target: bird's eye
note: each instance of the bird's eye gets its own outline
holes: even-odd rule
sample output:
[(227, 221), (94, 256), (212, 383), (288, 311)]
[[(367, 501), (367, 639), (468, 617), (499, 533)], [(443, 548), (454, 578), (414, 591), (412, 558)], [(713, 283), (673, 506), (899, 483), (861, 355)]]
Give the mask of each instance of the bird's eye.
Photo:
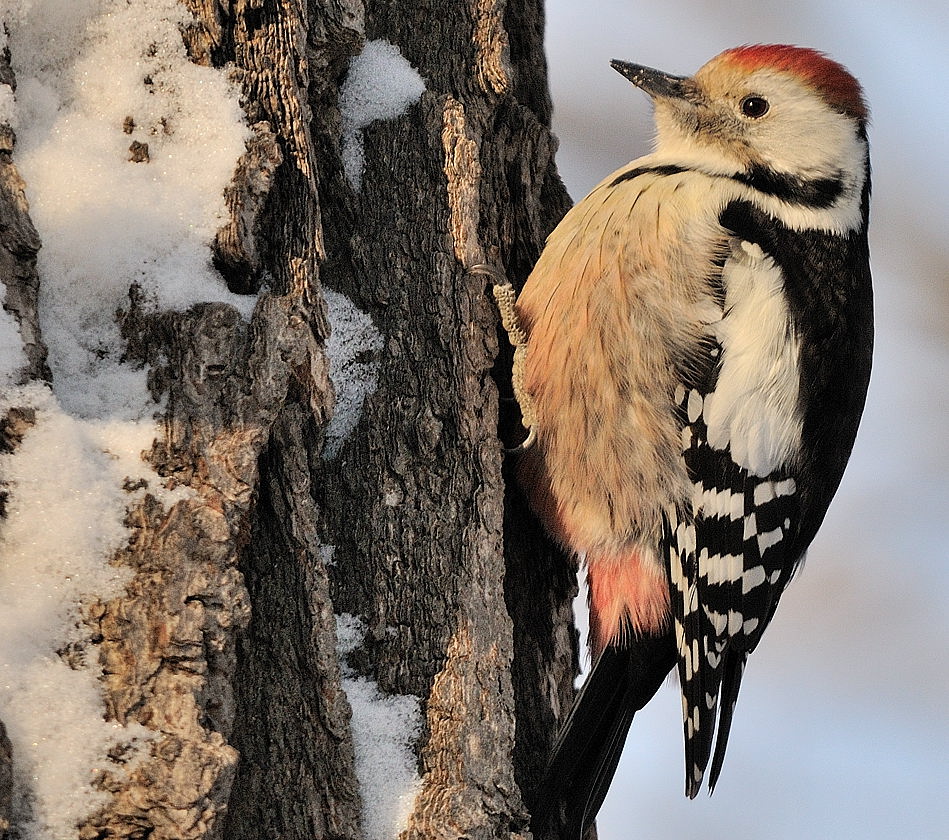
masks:
[(743, 99), (740, 106), (743, 114), (748, 117), (753, 119), (757, 119), (765, 115), (768, 111), (770, 106), (767, 100), (759, 96), (751, 95)]

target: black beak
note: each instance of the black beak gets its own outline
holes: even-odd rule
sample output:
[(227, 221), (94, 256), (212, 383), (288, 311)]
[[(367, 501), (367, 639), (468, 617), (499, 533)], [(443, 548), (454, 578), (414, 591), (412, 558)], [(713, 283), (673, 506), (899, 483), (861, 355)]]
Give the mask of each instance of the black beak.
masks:
[(695, 92), (695, 87), (691, 78), (671, 75), (655, 69), (614, 59), (610, 63), (613, 68), (635, 85), (652, 97), (659, 97), (691, 100)]

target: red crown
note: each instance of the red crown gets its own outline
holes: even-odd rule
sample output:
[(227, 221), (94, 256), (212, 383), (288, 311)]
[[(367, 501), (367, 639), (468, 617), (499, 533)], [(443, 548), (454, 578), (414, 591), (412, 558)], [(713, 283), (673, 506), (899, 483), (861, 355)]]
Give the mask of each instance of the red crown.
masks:
[(860, 84), (845, 67), (829, 58), (823, 53), (817, 50), (789, 45), (770, 45), (748, 45), (726, 50), (718, 58), (740, 66), (748, 72), (765, 68), (777, 69), (794, 75), (818, 91), (830, 105), (859, 120), (867, 120), (868, 110)]

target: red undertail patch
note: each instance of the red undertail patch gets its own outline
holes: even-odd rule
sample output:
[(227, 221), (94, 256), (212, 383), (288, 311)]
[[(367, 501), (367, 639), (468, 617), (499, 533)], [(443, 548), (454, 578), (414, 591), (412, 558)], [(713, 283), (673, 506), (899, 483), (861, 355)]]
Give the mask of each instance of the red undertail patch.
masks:
[(621, 644), (629, 633), (637, 635), (658, 633), (667, 622), (669, 613), (669, 591), (665, 573), (652, 553), (638, 546), (618, 553), (589, 552), (586, 557), (590, 607), (590, 646), (595, 658), (608, 644)]

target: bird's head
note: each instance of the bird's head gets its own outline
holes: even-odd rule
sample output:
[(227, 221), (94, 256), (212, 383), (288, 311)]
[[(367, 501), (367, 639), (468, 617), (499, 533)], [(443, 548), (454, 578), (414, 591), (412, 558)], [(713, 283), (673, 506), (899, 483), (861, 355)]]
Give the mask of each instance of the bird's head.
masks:
[(657, 151), (694, 165), (724, 173), (750, 173), (763, 170), (809, 180), (842, 177), (861, 181), (866, 163), (866, 125), (868, 113), (859, 82), (842, 66), (816, 50), (786, 45), (757, 45), (732, 48), (713, 58), (691, 77), (675, 76), (642, 66), (614, 60), (611, 66), (653, 98), (657, 131)]

